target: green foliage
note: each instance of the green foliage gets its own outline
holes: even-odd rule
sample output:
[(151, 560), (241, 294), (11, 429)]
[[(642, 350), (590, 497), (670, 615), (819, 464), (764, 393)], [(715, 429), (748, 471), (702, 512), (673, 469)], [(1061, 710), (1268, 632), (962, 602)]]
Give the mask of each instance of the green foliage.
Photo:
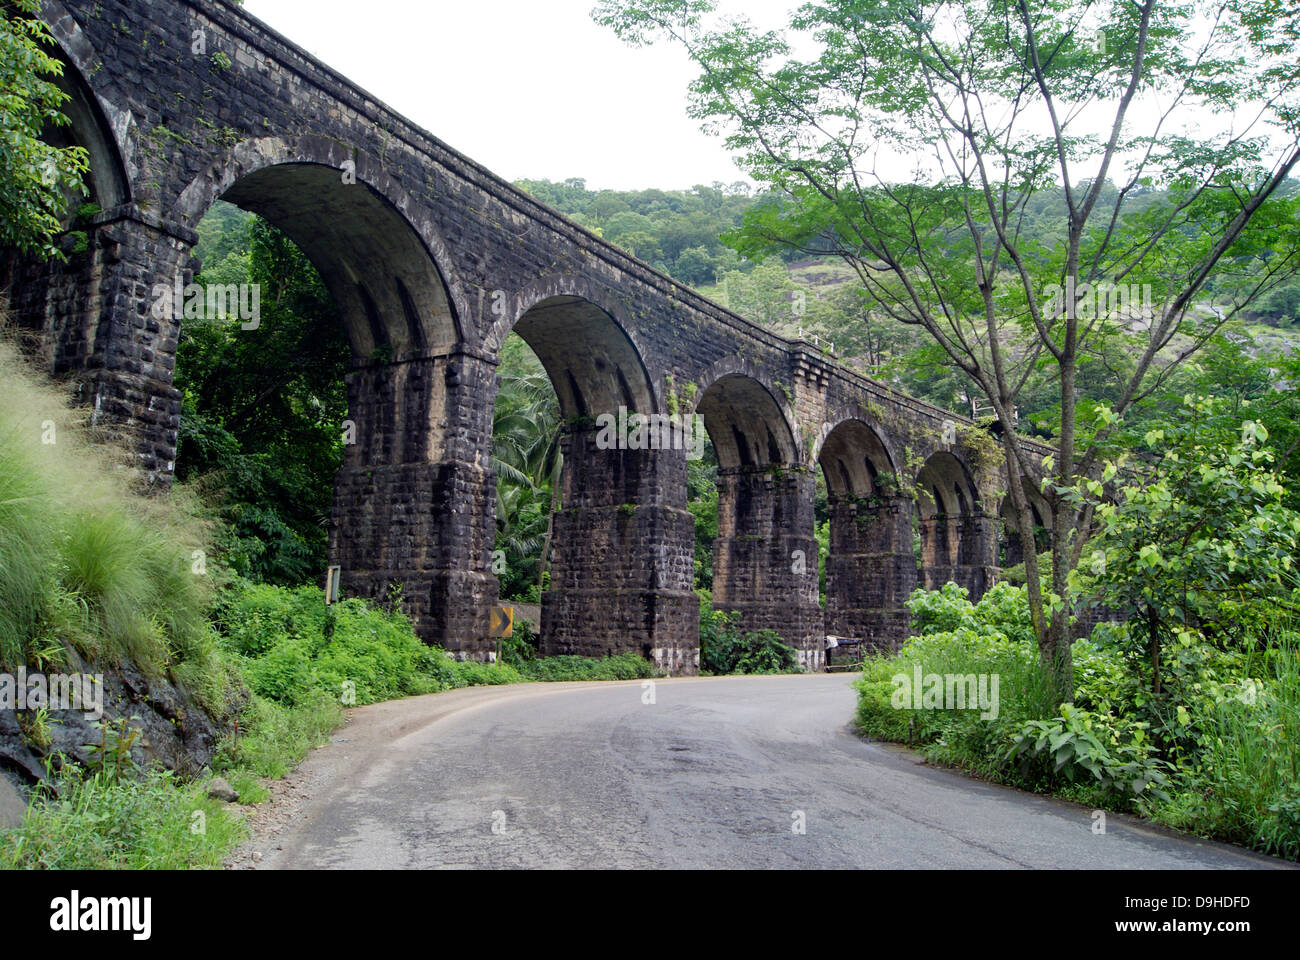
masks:
[(1198, 699), (1188, 720), (1203, 731), (1198, 762), (1184, 764), (1181, 773), (1185, 791), (1158, 809), (1157, 815), (1171, 826), (1249, 846), (1293, 860), (1300, 859), (1300, 755), (1292, 746), (1300, 741), (1300, 636), (1289, 625), (1265, 632), (1266, 645), (1250, 654), (1242, 668), (1243, 679), (1220, 685), (1211, 695)]
[(967, 589), (950, 581), (937, 591), (915, 590), (906, 602), (914, 627), (922, 635), (949, 633), (962, 628), (979, 629), (990, 628), (1016, 642), (1031, 642), (1034, 636), (1030, 622), (1029, 608), (1024, 589), (1005, 582), (999, 582), (987, 591), (978, 603), (970, 603)]
[(360, 600), (351, 599), (326, 607), (321, 589), (307, 585), (292, 590), (265, 584), (241, 583), (226, 591), (217, 603), (216, 616), (225, 644), (239, 657), (248, 687), (259, 697), (291, 708), (314, 704), (322, 694), (357, 705), (474, 684), (512, 682), (521, 678), (511, 667), (453, 662), (442, 649), (424, 645), (401, 612), (377, 609)]
[(526, 672), (527, 665), (539, 657), (540, 638), (534, 631), (530, 621), (516, 619), (511, 637), (503, 639), (501, 643), (502, 661), (522, 672)]
[(174, 679), (211, 678), (196, 687), (206, 706), (220, 714), (228, 689), (224, 667), (217, 656), (206, 618), (212, 579), (198, 572), (194, 558), (207, 548), (205, 526), (195, 518), (184, 490), (167, 501), (138, 495), (105, 447), (89, 443), (79, 420), (66, 406), (64, 391), (40, 380), (9, 344), (0, 344), (0, 473), (0, 664), (11, 670), (22, 664), (63, 663), (66, 643), (94, 662), (109, 664), (129, 659), (154, 676), (169, 672)]
[(237, 802), (242, 805), (253, 806), (264, 802), (272, 796), (270, 790), (262, 783), (260, 778), (248, 770), (242, 769), (236, 769), (229, 772), (227, 778), (228, 782), (238, 795)]
[(530, 590), (539, 586), (548, 558), (552, 511), (558, 507), (559, 478), (562, 465), (559, 403), (543, 366), (519, 336), (510, 335), (503, 346), (498, 374), (499, 386), (494, 408), (492, 457), (497, 486), (495, 549), (504, 555), (506, 569), (498, 574), (502, 598), (528, 600)]
[[(867, 735), (926, 745), (928, 755), (994, 777), (1001, 775), (993, 756), (1023, 721), (1051, 714), (1050, 683), (1038, 656), (1024, 590), (999, 583), (979, 604), (970, 604), (963, 589), (950, 584), (941, 591), (916, 591), (907, 603), (921, 632), (907, 641), (896, 655), (878, 654), (866, 658), (859, 686), (858, 726)], [(974, 711), (894, 708), (895, 676), (912, 677), (917, 666), (923, 674), (999, 677), (997, 718), (985, 721)]]
[(711, 442), (706, 441), (703, 458), (688, 461), (687, 466), (688, 507), (694, 519), (694, 584), (696, 589), (711, 590), (713, 575), (713, 554), (714, 542), (717, 536), (718, 514), (717, 464), (716, 453)]
[[(919, 745), (928, 757), (1004, 783), (1121, 810), (1137, 810), (1168, 825), (1295, 859), (1300, 853), (1294, 819), (1300, 779), (1295, 751), (1277, 749), (1300, 734), (1300, 639), (1292, 628), (1252, 612), (1237, 642), (1243, 650), (1218, 650), (1203, 642), (1182, 646), (1169, 661), (1164, 696), (1153, 697), (1131, 650), (1130, 624), (1104, 624), (1072, 645), (1074, 703), (1053, 707), (1053, 684), (1038, 655), (1024, 588), (1000, 584), (974, 605), (956, 588), (914, 594), (908, 604), (920, 632), (894, 654), (868, 657), (859, 682), (858, 729), (869, 736)], [(923, 674), (999, 676), (999, 711), (994, 719), (969, 710), (920, 708), (895, 702), (896, 676), (912, 677), (917, 666)]]
[(226, 773), (233, 787), (239, 775), (272, 779), (281, 778), (297, 766), (311, 749), (324, 743), (343, 718), (338, 697), (317, 689), (295, 707), (254, 695), (241, 713), (238, 730), (220, 744), (213, 762), (213, 768)]
[(138, 777), (115, 777), (108, 773), (86, 774), (74, 764), (65, 764), (52, 778), (42, 797), (32, 802), (20, 828), (0, 833), (0, 868), (86, 870), (131, 869), (219, 869), (227, 852), (247, 834), (243, 821), (225, 810), (220, 802), (207, 797), (202, 784), (182, 784), (166, 771), (151, 770)]
[(139, 720), (138, 716), (129, 718), (123, 717), (114, 722), (96, 721), (91, 727), (100, 731), (101, 737), (98, 743), (89, 744), (90, 756), (89, 768), (92, 773), (105, 776), (113, 780), (119, 780), (124, 773), (133, 773), (137, 765), (131, 751), (140, 737), (140, 730), (130, 722)]
[(55, 81), (63, 75), (62, 63), (48, 52), (55, 45), (47, 27), (37, 18), (41, 8), (40, 0), (10, 0), (0, 14), (0, 141), (4, 146), (0, 153), (0, 247), (48, 258), (58, 255), (54, 237), (63, 229), (63, 219), (70, 202), (83, 191), (83, 179), (90, 166), (87, 149), (75, 145), (57, 146), (45, 142), (46, 130), (67, 127), (69, 120), (60, 110), (70, 97)]
[(289, 586), (316, 579), (325, 566), (329, 509), (334, 479), (342, 460), (347, 403), (344, 379), (351, 357), (335, 304), (311, 263), (283, 233), (227, 204), (218, 204), (200, 224), (199, 254), (205, 265), (198, 283), (262, 284), (259, 326), (245, 331), (237, 319), (184, 322), (174, 380), (183, 397), (176, 475), (214, 503), (215, 542), (225, 562), (238, 576)]
[(1195, 415), (1206, 435), (1224, 438), (1239, 433), (1242, 423), (1249, 420), (1263, 426), (1276, 457), (1274, 468), (1289, 481), (1283, 502), (1292, 509), (1300, 509), (1300, 451), (1300, 393), (1290, 386), (1300, 381), (1300, 352), (1285, 344), (1269, 347), (1260, 343), (1257, 332), (1240, 327), (1214, 338), (1194, 359), (1171, 376), (1167, 388), (1160, 391), (1130, 417), (1125, 424), (1124, 446), (1142, 448), (1148, 431), (1184, 421), (1187, 396), (1215, 398), (1213, 404), (1201, 404)]
[(528, 663), (523, 671), (526, 679), (551, 682), (568, 681), (607, 681), (649, 678), (657, 675), (652, 664), (635, 653), (626, 653), (604, 658), (592, 658), (567, 655), (536, 659)]
[(1060, 716), (1049, 720), (1028, 720), (1014, 738), (1004, 757), (1006, 762), (1019, 764), (1019, 775), (1030, 783), (1062, 777), (1071, 783), (1084, 776), (1093, 777), (1104, 791), (1141, 798), (1149, 796), (1167, 801), (1169, 763), (1153, 756), (1155, 747), (1147, 738), (1144, 724), (1091, 713), (1067, 704), (1062, 706)]
[(624, 192), (587, 190), (583, 180), (575, 179), (557, 183), (546, 180), (520, 180), (515, 185), (638, 258), (690, 285), (711, 283), (738, 264), (736, 254), (722, 243), (723, 234), (739, 226), (744, 212), (752, 205), (747, 184), (696, 186), (689, 191), (665, 191), (654, 189)]
[(738, 626), (739, 614), (734, 612), (717, 611), (702, 605), (700, 625), (700, 666), (702, 672), (716, 675), (735, 674), (766, 674), (803, 672), (798, 663), (796, 651), (776, 632), (768, 629), (742, 632)]
[[(1274, 468), (1266, 429), (1254, 421), (1239, 423), (1235, 431), (1215, 415), (1218, 401), (1187, 397), (1180, 421), (1148, 430), (1143, 442), (1150, 454), (1138, 469), (1144, 476), (1124, 486), (1117, 503), (1100, 503), (1096, 509), (1098, 531), (1090, 543), (1089, 566), (1097, 598), (1116, 609), (1132, 611), (1129, 654), (1144, 659), (1154, 694), (1162, 694), (1162, 661), (1170, 655), (1184, 657), (1207, 637), (1222, 647), (1239, 642), (1243, 605), (1288, 602), (1296, 578), (1292, 560), (1300, 540), (1300, 514), (1284, 505), (1285, 489)], [(1100, 483), (1078, 495), (1100, 495)]]

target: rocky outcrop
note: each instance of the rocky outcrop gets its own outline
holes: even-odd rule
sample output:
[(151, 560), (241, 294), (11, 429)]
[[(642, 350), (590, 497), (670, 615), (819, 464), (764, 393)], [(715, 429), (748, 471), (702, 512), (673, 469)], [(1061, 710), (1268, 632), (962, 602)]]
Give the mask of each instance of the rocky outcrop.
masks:
[[(125, 721), (125, 734), (138, 733), (130, 748), (132, 759), (141, 767), (154, 763), (188, 778), (197, 775), (208, 765), (241, 703), (232, 704), (223, 716), (212, 716), (189, 690), (167, 677), (149, 677), (130, 661), (109, 667), (90, 663), (72, 653), (63, 673), (102, 676), (102, 717), (85, 710), (49, 710), (44, 723), (38, 729), (33, 711), (0, 709), (0, 771), (29, 785), (46, 778), (45, 761), (61, 754), (86, 766), (94, 766), (98, 746), (105, 740), (105, 731), (94, 724), (99, 720), (110, 730)], [(48, 676), (29, 667), (27, 677)], [(107, 736), (110, 745), (120, 733), (110, 731)]]

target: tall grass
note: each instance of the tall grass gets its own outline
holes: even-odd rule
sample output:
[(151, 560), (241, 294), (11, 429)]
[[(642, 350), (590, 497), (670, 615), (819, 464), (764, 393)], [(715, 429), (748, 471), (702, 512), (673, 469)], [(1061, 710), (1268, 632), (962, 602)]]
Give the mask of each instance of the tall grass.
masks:
[(1276, 627), (1269, 632), (1267, 647), (1249, 654), (1245, 674), (1260, 683), (1249, 683), (1201, 711), (1203, 728), (1201, 764), (1189, 783), (1196, 791), (1193, 798), (1180, 797), (1154, 811), (1157, 818), (1173, 826), (1235, 842), (1293, 860), (1300, 858), (1300, 717), (1300, 634), (1292, 627)]
[[(56, 665), (69, 648), (105, 665), (130, 660), (152, 676), (183, 665), (190, 676), (221, 675), (205, 618), (212, 584), (201, 564), (195, 567), (196, 551), (204, 549), (206, 530), (185, 507), (185, 498), (148, 497), (135, 490), (136, 472), (107, 446), (92, 442), (83, 411), (70, 408), (64, 390), (32, 369), (10, 342), (0, 342), (0, 577), (0, 667), (13, 668), (21, 664)], [(208, 694), (215, 697), (218, 685), (209, 685)]]
[(46, 796), (32, 802), (21, 828), (0, 833), (0, 869), (219, 869), (225, 854), (247, 834), (245, 823), (207, 795), (199, 783), (182, 784), (166, 771), (153, 770), (140, 777), (115, 778), (106, 773), (85, 774), (71, 764), (55, 775)]
[[(866, 658), (861, 679), (857, 683), (860, 698), (855, 722), (865, 736), (920, 745), (931, 759), (969, 769), (986, 776), (998, 776), (1001, 767), (996, 758), (999, 748), (1027, 721), (1053, 715), (1051, 682), (1034, 648), (996, 633), (982, 633), (966, 626), (954, 631), (922, 635), (909, 639), (896, 654), (880, 654)], [(977, 710), (921, 709), (919, 703), (908, 709), (894, 709), (895, 676), (903, 675), (910, 685), (916, 666), (925, 674), (998, 677), (997, 718), (982, 719)]]

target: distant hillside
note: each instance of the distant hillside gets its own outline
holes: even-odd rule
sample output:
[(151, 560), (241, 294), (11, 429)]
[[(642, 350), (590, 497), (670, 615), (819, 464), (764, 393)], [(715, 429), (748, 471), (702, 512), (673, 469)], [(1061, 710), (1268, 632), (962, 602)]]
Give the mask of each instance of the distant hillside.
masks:
[[(582, 179), (572, 179), (557, 183), (545, 180), (518, 180), (516, 185), (605, 239), (754, 322), (787, 336), (815, 336), (847, 366), (890, 382), (919, 397), (961, 413), (970, 413), (970, 385), (946, 366), (946, 361), (923, 333), (867, 310), (855, 274), (835, 258), (811, 258), (793, 251), (757, 263), (740, 257), (726, 242), (727, 235), (741, 226), (746, 214), (775, 197), (765, 194), (751, 194), (745, 184), (697, 186), (688, 191), (589, 191)], [(1271, 291), (1224, 331), (1235, 345), (1252, 357), (1295, 350), (1300, 344), (1300, 283), (1292, 283)], [(1050, 248), (1065, 218), (1064, 200), (1058, 192), (1044, 191), (1032, 198), (1026, 209), (1023, 232)], [(1161, 191), (1148, 190), (1134, 202), (1155, 202)]]

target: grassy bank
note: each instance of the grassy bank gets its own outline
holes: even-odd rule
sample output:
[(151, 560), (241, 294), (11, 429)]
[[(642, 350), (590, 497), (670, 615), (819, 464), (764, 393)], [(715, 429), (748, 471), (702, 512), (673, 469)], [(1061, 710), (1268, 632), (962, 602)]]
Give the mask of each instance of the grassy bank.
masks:
[[(949, 583), (941, 592), (917, 591), (908, 603), (917, 633), (895, 654), (867, 658), (858, 686), (857, 729), (866, 736), (914, 746), (932, 761), (964, 769), (982, 778), (1115, 811), (1134, 813), (1182, 830), (1291, 859), (1300, 858), (1300, 770), (1294, 744), (1300, 741), (1300, 641), (1294, 630), (1279, 625), (1246, 649), (1222, 649), (1190, 640), (1179, 652), (1162, 695), (1152, 696), (1120, 639), (1124, 626), (1104, 625), (1074, 645), (1074, 701), (1053, 711), (1047, 680), (1039, 660), (1023, 589), (1000, 583), (975, 605), (967, 601), (964, 590)], [(987, 703), (954, 703), (948, 686), (929, 682), (929, 678), (975, 678), (970, 688), (996, 694), (996, 710)], [(924, 695), (915, 703), (918, 675)]]

